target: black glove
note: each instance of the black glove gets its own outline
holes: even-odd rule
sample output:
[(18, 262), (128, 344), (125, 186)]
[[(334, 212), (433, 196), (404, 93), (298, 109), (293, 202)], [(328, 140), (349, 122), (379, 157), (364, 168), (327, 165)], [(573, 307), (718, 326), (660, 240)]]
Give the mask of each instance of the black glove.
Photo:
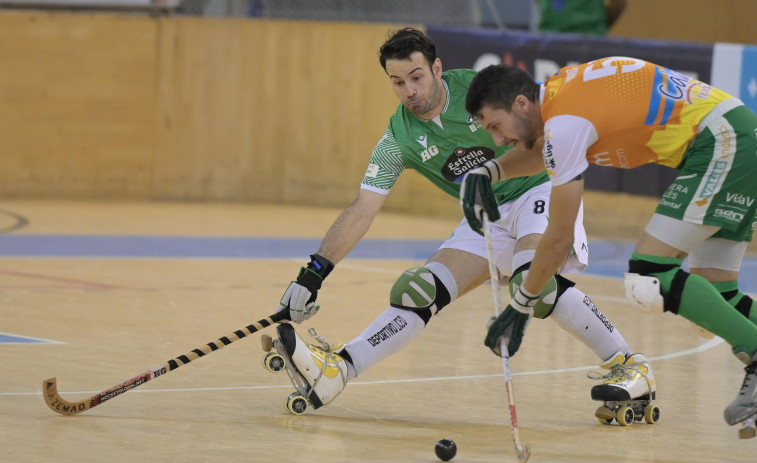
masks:
[[(493, 161), (490, 160), (466, 174), (462, 181), (460, 193), (460, 201), (462, 209), (470, 227), (479, 234), (483, 236), (482, 213), (486, 212), (490, 221), (494, 222), (500, 219), (500, 215), (497, 201), (492, 190), (492, 176), (494, 172), (499, 173)], [(495, 180), (499, 180), (498, 174)]]
[(488, 330), (485, 340), (485, 345), (489, 347), (496, 355), (502, 357), (501, 347), (500, 343), (503, 339), (507, 344), (509, 356), (514, 356), (520, 346), (525, 330), (533, 315), (534, 311), (533, 307), (538, 301), (540, 296), (528, 293), (520, 285), (514, 292), (511, 300), (507, 307), (499, 316), (491, 318), (488, 323)]
[(507, 345), (508, 352), (510, 357), (514, 356), (521, 344), (525, 330), (533, 316), (520, 312), (509, 305), (498, 317), (491, 317), (488, 324), (488, 331), (485, 340), (485, 345), (491, 349), (497, 356), (502, 357), (501, 347), (500, 343), (502, 339)]
[(307, 266), (301, 268), (296, 280), (292, 281), (282, 297), (278, 311), (289, 310), (290, 318), (292, 322), (299, 323), (308, 319), (319, 311), (320, 306), (315, 303), (318, 291), (321, 287), (323, 281), (334, 268), (334, 264), (324, 257), (317, 254), (313, 254), (310, 261)]

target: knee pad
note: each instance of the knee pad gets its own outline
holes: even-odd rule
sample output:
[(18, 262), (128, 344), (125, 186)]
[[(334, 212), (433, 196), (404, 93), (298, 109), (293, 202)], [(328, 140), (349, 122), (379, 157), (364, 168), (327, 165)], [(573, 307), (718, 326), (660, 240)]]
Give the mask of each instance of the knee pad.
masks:
[(408, 269), (395, 281), (390, 293), (390, 305), (396, 308), (415, 311), (427, 324), (433, 314), (437, 313), (450, 302), (451, 298), (448, 291), (438, 278), (430, 271), (424, 267)]
[[(569, 288), (575, 286), (574, 282), (558, 274), (551, 278), (539, 296), (539, 298), (534, 306), (534, 317), (542, 319), (547, 318), (552, 312), (560, 296)], [(523, 282), (527, 274), (530, 267), (530, 261), (514, 271), (509, 284), (509, 289), (511, 298), (517, 289)]]
[(629, 272), (625, 274), (624, 282), (626, 290), (626, 296), (632, 305), (644, 313), (667, 312), (678, 313), (682, 292), (689, 274), (680, 268), (680, 260), (675, 259), (678, 263), (658, 263), (642, 259), (634, 258), (629, 261)]
[(664, 303), (660, 288), (660, 282), (658, 278), (654, 277), (641, 275), (636, 273), (624, 273), (624, 282), (626, 293), (626, 298), (630, 301), (632, 305), (645, 314), (649, 314), (657, 312), (661, 314), (664, 310)]

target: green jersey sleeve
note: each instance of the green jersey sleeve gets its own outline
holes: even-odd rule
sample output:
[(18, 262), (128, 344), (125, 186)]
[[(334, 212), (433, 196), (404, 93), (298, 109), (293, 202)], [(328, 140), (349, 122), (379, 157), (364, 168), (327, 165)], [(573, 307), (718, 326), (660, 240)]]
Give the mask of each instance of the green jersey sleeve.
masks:
[(387, 195), (399, 176), (405, 168), (401, 150), (392, 132), (388, 129), (379, 141), (374, 149), (370, 159), (369, 164), (360, 187)]

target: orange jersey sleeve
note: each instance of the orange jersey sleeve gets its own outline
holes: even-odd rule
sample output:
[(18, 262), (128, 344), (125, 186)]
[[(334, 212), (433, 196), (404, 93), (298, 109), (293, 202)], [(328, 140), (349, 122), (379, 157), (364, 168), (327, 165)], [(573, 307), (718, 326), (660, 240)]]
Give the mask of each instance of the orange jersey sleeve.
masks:
[(628, 169), (652, 162), (676, 168), (698, 130), (698, 124), (707, 113), (719, 103), (731, 97), (726, 93), (697, 80), (658, 65), (634, 58), (622, 57), (607, 57), (583, 64), (564, 68), (546, 81), (542, 103), (542, 115), (545, 123), (557, 116), (573, 116), (589, 121), (596, 133), (596, 141), (586, 148), (586, 158), (589, 163)]

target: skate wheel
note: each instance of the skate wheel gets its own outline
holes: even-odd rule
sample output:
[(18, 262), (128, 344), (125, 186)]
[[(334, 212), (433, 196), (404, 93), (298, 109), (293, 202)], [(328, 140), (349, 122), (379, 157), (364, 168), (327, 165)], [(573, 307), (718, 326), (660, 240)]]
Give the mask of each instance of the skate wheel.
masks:
[(615, 417), (613, 410), (606, 406), (600, 406), (595, 412), (595, 417), (597, 417), (600, 423), (605, 424), (610, 424)]
[(757, 434), (757, 430), (753, 427), (746, 427), (739, 430), (739, 438), (742, 439), (747, 439), (754, 438)]
[(261, 336), (261, 341), (262, 347), (265, 352), (270, 352), (272, 349), (273, 345), (273, 341), (271, 336), (265, 334)]
[(264, 356), (263, 360), (263, 364), (266, 369), (272, 372), (280, 372), (285, 368), (286, 364), (284, 357), (274, 352), (270, 352)]
[(298, 415), (304, 414), (308, 407), (307, 400), (298, 392), (294, 392), (287, 397), (285, 401), (286, 408), (293, 414)]
[(644, 412), (644, 418), (646, 422), (650, 424), (654, 424), (658, 422), (660, 417), (660, 410), (658, 406), (654, 403), (650, 403), (645, 407)]
[(623, 426), (628, 426), (634, 423), (635, 416), (634, 412), (632, 408), (627, 406), (623, 406), (617, 411), (616, 416), (616, 421)]

